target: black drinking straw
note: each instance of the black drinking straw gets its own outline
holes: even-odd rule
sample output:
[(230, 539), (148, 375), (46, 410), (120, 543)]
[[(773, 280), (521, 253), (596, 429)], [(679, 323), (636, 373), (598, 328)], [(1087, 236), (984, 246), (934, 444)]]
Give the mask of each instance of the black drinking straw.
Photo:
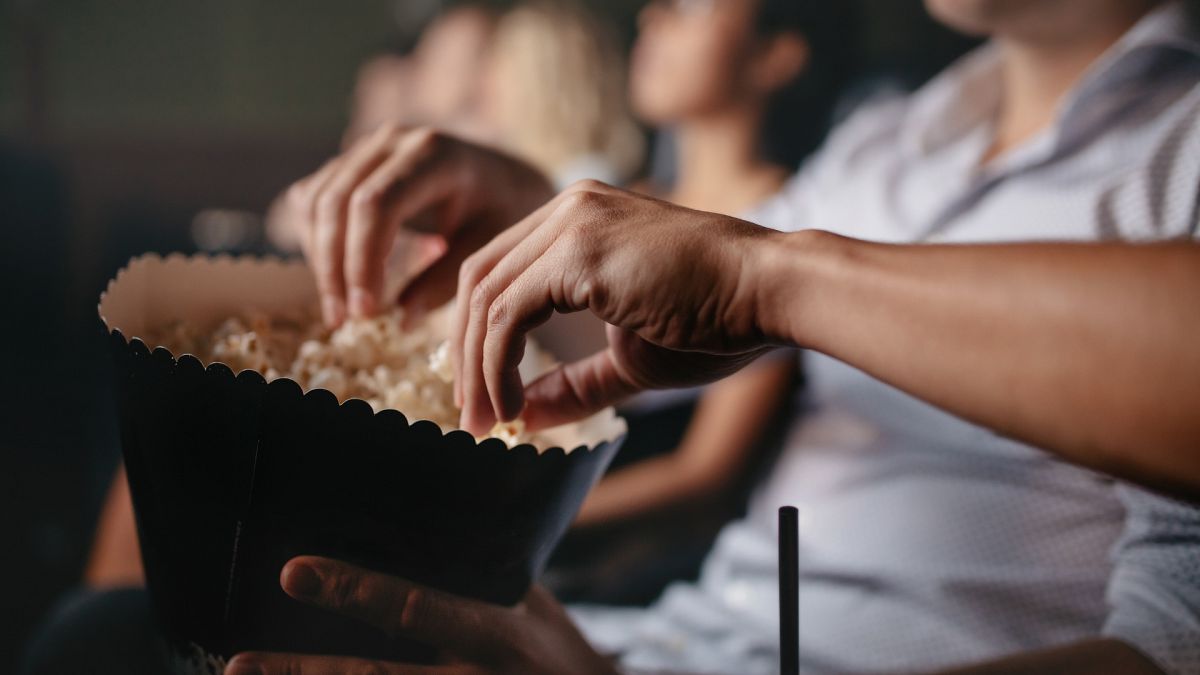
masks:
[(796, 507), (784, 506), (779, 509), (779, 583), (780, 641), (781, 649), (780, 654), (782, 675), (799, 675), (799, 572), (798, 549), (798, 511)]

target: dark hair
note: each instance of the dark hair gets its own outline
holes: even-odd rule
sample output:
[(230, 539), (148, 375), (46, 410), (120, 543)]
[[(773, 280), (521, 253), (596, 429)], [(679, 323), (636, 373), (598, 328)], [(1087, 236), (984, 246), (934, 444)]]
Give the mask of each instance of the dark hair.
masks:
[(796, 168), (805, 157), (815, 150), (827, 133), (841, 91), (855, 71), (858, 52), (857, 35), (857, 14), (847, 0), (760, 0), (756, 28), (761, 36), (768, 37), (792, 31), (802, 36), (809, 46), (809, 61), (804, 73), (772, 96), (767, 108), (762, 137), (762, 150), (767, 160), (788, 168)]

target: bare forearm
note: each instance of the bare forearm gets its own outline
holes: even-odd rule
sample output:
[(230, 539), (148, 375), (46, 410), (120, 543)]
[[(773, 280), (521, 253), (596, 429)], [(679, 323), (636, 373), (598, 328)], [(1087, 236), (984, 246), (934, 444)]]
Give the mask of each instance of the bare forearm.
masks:
[(625, 520), (701, 499), (720, 497), (746, 469), (756, 444), (768, 422), (791, 386), (794, 367), (791, 359), (774, 359), (758, 364), (710, 387), (702, 398), (680, 446), (673, 453), (634, 464), (604, 479), (589, 496), (576, 522), (577, 526), (589, 526)]
[(623, 521), (690, 499), (699, 489), (700, 481), (691, 476), (682, 474), (675, 458), (669, 455), (648, 459), (623, 469), (604, 479), (588, 497), (575, 522), (575, 527), (590, 527)]
[(1039, 675), (1049, 673), (1057, 675), (1082, 675), (1102, 672), (1114, 675), (1162, 675), (1162, 671), (1133, 648), (1119, 641), (1110, 639), (1099, 639), (1010, 657), (997, 661), (944, 672), (938, 675)]
[(1044, 244), (976, 246), (890, 246), (858, 242), (822, 233), (779, 235), (766, 267), (774, 278), (759, 297), (765, 333), (832, 355), (933, 404), (1005, 434), (1052, 450), (1072, 461), (1180, 495), (1200, 497), (1200, 247), (1184, 243), (1147, 246)]

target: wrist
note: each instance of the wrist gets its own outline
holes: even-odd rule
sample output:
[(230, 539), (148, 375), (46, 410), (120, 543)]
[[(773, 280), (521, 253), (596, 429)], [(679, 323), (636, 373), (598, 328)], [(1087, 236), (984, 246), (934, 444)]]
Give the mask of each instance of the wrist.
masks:
[(819, 331), (830, 321), (827, 309), (836, 304), (833, 300), (839, 282), (851, 262), (855, 241), (821, 230), (804, 230), (797, 232), (773, 232), (755, 242), (752, 267), (757, 273), (755, 307), (756, 324), (767, 342), (809, 348), (816, 347), (820, 341)]

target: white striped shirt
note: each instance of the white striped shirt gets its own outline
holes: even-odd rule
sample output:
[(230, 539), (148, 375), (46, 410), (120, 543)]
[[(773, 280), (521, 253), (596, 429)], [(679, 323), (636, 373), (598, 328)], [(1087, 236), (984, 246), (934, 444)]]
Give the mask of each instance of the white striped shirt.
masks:
[[(1126, 487), (941, 412), (846, 365), (818, 355), (806, 355), (810, 394), (794, 425), (787, 450), (752, 504), (748, 517), (724, 529), (697, 584), (675, 584), (647, 611), (576, 607), (572, 611), (596, 646), (620, 654), (627, 669), (770, 674), (778, 669), (775, 516), (778, 505), (801, 507), (801, 654), (805, 673), (923, 671), (1109, 634), (1137, 646), (1170, 673), (1200, 673), (1200, 510)], [(995, 47), (983, 46), (911, 96), (870, 105), (843, 124), (779, 197), (757, 213), (756, 221), (784, 230), (817, 228), (877, 241), (981, 242), (1195, 237), (1200, 223), (1200, 45), (1187, 31), (1177, 2), (1150, 12), (1101, 58), (1070, 93), (1050, 129), (981, 168), (999, 103), (999, 62)]]

